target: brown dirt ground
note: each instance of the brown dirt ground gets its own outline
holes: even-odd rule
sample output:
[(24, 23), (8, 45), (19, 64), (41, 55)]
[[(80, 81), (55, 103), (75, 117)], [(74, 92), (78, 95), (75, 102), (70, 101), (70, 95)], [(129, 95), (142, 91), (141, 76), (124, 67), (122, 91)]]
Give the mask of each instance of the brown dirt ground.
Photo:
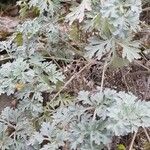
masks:
[(12, 98), (7, 96), (3, 94), (3, 95), (0, 96), (0, 112), (6, 107), (11, 106)]
[[(145, 62), (144, 58), (143, 60), (139, 60), (138, 63), (133, 63), (130, 65), (121, 69), (108, 69), (106, 72), (105, 76), (104, 87), (112, 88), (118, 90), (129, 91), (133, 93), (138, 97), (143, 100), (144, 99), (148, 101), (150, 100), (150, 72), (142, 66), (147, 66), (145, 67), (150, 68), (150, 56)], [(77, 93), (81, 90), (91, 90), (95, 88), (96, 86), (100, 86), (101, 83), (102, 67), (101, 65), (95, 65), (87, 69), (80, 74), (80, 76), (75, 79), (68, 85), (67, 90), (68, 92), (73, 93), (71, 92)], [(136, 138), (134, 146), (135, 150), (142, 150), (143, 144), (146, 140), (145, 134), (143, 134), (143, 130), (140, 130)], [(13, 98), (9, 97), (5, 95), (1, 95), (0, 98), (0, 112), (6, 107), (11, 105)], [(78, 65), (74, 65), (74, 64), (70, 65), (70, 72), (66, 73), (68, 78), (68, 79), (85, 65), (84, 63), (79, 63)], [(117, 137), (114, 141), (114, 143), (121, 143), (127, 146), (129, 145), (132, 139), (133, 135), (131, 133), (130, 135), (123, 137), (117, 141), (118, 139)], [(150, 24), (150, 17), (149, 13), (150, 11), (145, 11), (141, 16), (142, 20), (145, 20), (146, 24)], [(149, 35), (148, 37), (146, 32), (142, 38), (145, 42), (149, 42), (145, 44), (149, 44), (150, 40)], [(115, 150), (116, 148), (112, 149)], [(76, 68), (77, 70), (74, 69)]]

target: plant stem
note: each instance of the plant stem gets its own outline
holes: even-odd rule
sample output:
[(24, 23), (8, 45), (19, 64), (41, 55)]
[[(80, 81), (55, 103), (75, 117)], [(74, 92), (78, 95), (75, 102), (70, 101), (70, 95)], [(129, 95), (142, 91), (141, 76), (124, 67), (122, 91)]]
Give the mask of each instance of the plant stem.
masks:
[(143, 13), (145, 11), (150, 11), (150, 7), (149, 7), (142, 9)]
[(101, 83), (100, 92), (101, 94), (103, 90), (105, 75), (105, 72), (107, 68), (107, 64), (108, 65), (106, 60), (103, 68)]
[(132, 150), (135, 139), (138, 131), (134, 133), (132, 140), (130, 144), (129, 150)]
[(57, 96), (61, 93), (66, 86), (75, 78), (84, 70), (88, 67), (94, 64), (96, 62), (94, 61), (95, 62), (91, 61), (86, 65), (78, 72), (71, 77), (64, 85), (55, 95), (52, 99), (51, 101), (55, 100)]
[(145, 134), (149, 143), (150, 143), (150, 136), (149, 136), (147, 131), (145, 127), (143, 127)]

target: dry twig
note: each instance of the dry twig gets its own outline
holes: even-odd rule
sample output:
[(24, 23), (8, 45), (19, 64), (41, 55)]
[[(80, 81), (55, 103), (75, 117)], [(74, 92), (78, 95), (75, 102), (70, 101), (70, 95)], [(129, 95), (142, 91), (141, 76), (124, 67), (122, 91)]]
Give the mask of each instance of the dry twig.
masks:
[(52, 99), (51, 101), (55, 100), (58, 95), (59, 97), (59, 95), (68, 84), (75, 78), (83, 71), (88, 67), (94, 64), (95, 62), (96, 61), (91, 61), (86, 65), (78, 72), (71, 77), (64, 85), (55, 95)]
[(134, 133), (132, 140), (130, 144), (129, 150), (132, 150), (135, 139), (138, 131)]
[(145, 127), (143, 127), (145, 134), (149, 143), (150, 143), (150, 137)]

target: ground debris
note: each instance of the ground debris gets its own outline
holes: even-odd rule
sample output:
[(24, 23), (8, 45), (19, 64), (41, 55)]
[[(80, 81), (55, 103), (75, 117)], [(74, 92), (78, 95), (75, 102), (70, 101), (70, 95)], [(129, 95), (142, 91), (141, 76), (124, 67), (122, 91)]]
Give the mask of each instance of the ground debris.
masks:
[(0, 17), (0, 40), (5, 40), (7, 36), (11, 35), (14, 31), (16, 26), (20, 23), (19, 22), (16, 18), (6, 17)]

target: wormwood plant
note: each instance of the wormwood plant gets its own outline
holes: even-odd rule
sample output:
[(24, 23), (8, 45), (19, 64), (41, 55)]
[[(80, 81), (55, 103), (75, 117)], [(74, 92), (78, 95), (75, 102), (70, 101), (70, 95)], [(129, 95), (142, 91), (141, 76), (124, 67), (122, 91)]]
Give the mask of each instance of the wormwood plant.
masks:
[[(20, 12), (22, 16), (28, 10), (37, 10), (37, 17), (33, 19), (27, 19), (17, 27), (16, 32), (5, 41), (0, 41), (0, 51), (6, 51), (8, 56), (5, 60), (8, 61), (0, 66), (0, 94), (12, 95), (19, 101), (16, 108), (6, 107), (2, 112), (0, 118), (0, 149), (5, 150), (23, 150), (27, 149), (34, 150), (56, 150), (61, 149), (76, 150), (93, 150), (108, 149), (111, 147), (112, 137), (117, 136), (126, 135), (132, 132), (137, 132), (139, 127), (149, 127), (150, 121), (150, 112), (149, 114), (150, 103), (145, 101), (138, 100), (138, 98), (131, 93), (119, 92), (112, 89), (106, 89), (102, 90), (102, 86), (95, 91), (80, 91), (77, 97), (70, 96), (69, 100), (62, 97), (58, 101), (57, 96), (50, 99), (57, 91), (61, 96), (61, 91), (66, 85), (65, 80), (65, 76), (56, 60), (72, 61), (75, 54), (83, 54), (86, 60), (97, 59), (111, 63), (115, 60), (125, 62), (140, 58), (140, 42), (135, 40), (134, 35), (140, 28), (139, 16), (141, 11), (141, 0), (107, 0), (103, 1), (95, 0), (83, 0), (79, 3), (74, 0), (70, 1), (58, 0), (28, 0), (22, 0), (17, 3), (21, 6)], [(48, 93), (50, 96), (49, 101), (46, 105), (44, 95)], [(72, 30), (77, 31), (80, 35), (76, 37)], [(86, 35), (87, 39), (79, 39), (82, 35)], [(75, 43), (76, 47), (74, 45), (69, 43)], [(77, 44), (76, 40), (80, 40)]]

